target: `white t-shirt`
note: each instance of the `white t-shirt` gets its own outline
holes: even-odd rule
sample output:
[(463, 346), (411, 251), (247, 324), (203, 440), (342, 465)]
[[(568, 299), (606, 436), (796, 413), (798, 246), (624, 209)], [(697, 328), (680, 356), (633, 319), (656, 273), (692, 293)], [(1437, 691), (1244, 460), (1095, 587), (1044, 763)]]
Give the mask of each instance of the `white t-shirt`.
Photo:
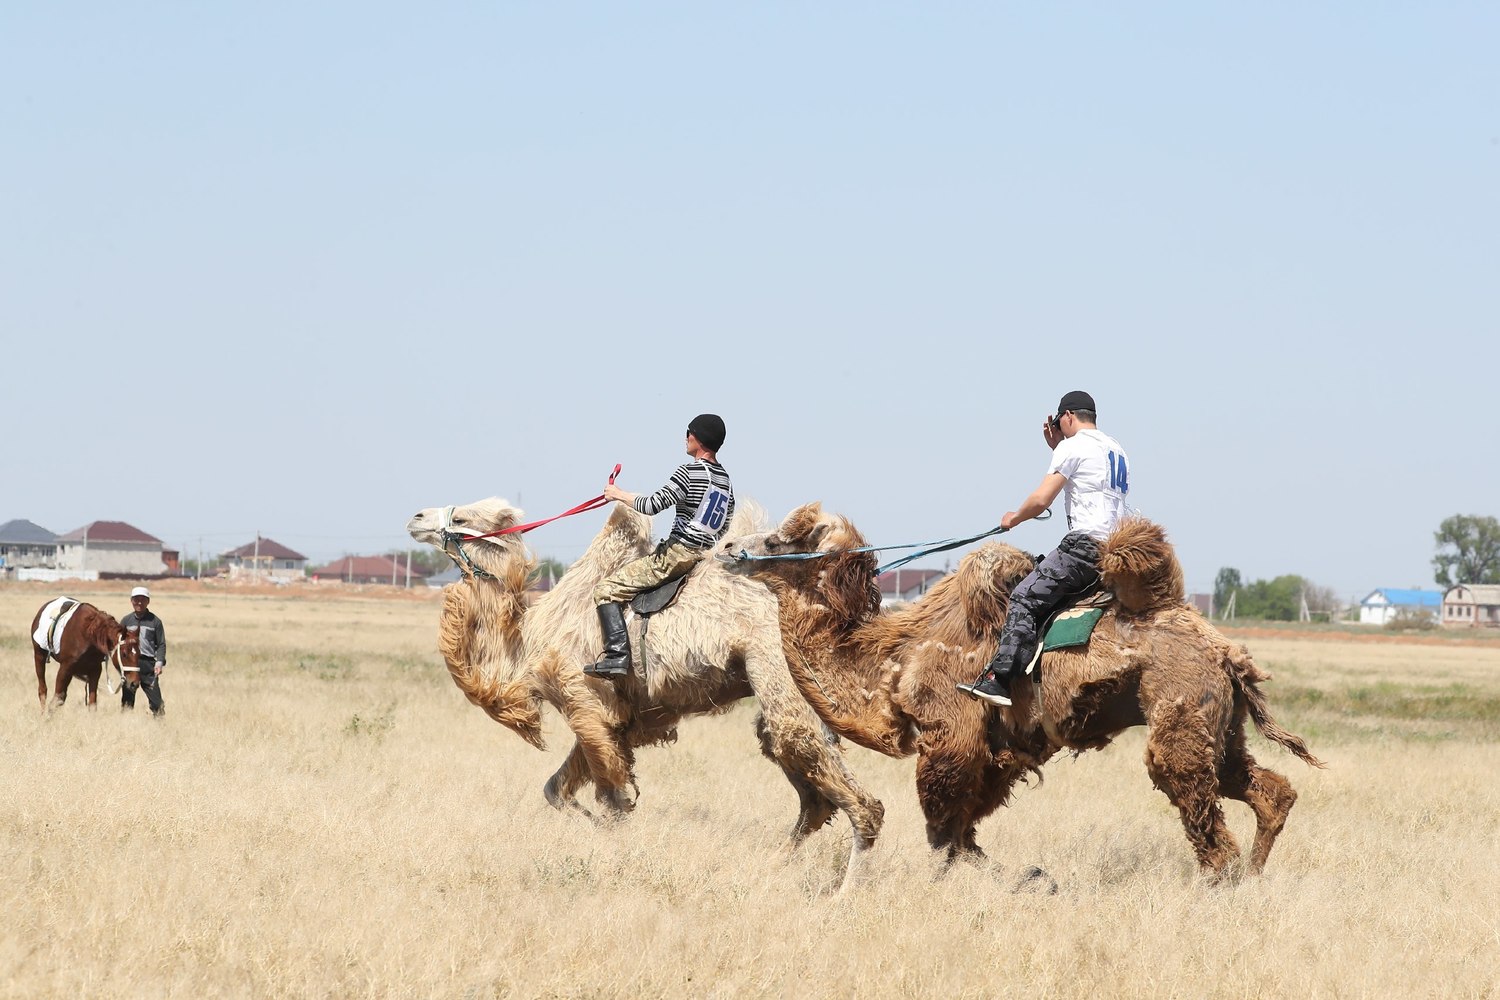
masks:
[(1065, 477), (1065, 508), (1070, 531), (1083, 531), (1102, 542), (1127, 513), (1126, 497), (1129, 489), (1129, 471), (1127, 455), (1119, 443), (1099, 430), (1085, 428), (1059, 443), (1054, 450), (1048, 473), (1059, 473)]

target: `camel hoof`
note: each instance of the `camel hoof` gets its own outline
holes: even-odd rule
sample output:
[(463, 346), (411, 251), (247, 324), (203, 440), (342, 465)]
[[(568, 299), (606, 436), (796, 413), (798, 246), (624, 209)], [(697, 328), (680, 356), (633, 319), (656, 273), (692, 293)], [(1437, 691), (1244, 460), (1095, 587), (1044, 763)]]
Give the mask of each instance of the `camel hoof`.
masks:
[(1056, 895), (1059, 890), (1058, 883), (1042, 868), (1035, 866), (1029, 866), (1021, 871), (1015, 884), (1010, 891), (1014, 893), (1021, 893), (1047, 895)]
[(576, 805), (575, 801), (563, 797), (558, 790), (556, 781), (549, 780), (544, 786), (543, 791), (544, 797), (548, 804), (559, 811), (565, 811), (571, 806)]

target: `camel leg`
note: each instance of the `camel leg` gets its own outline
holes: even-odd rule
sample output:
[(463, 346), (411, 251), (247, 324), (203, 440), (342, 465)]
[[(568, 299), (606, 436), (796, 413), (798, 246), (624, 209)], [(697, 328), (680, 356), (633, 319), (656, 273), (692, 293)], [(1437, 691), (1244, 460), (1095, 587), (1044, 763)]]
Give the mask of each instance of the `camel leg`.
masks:
[(994, 809), (994, 803), (980, 813), (981, 802), (987, 781), (988, 752), (982, 757), (963, 753), (953, 745), (941, 745), (922, 752), (919, 756), (915, 774), (918, 798), (926, 821), (927, 839), (932, 850), (943, 852), (946, 865), (963, 857), (975, 860), (982, 858), (984, 854), (975, 841), (975, 829), (980, 818)]
[(876, 840), (883, 821), (884, 806), (858, 784), (847, 769), (843, 759), (831, 742), (832, 734), (823, 726), (797, 691), (779, 644), (773, 655), (746, 655), (747, 676), (759, 701), (764, 719), (762, 745), (787, 773), (795, 771), (848, 816), (853, 834), (853, 845), (842, 888), (848, 889), (862, 866), (863, 857)]
[(589, 774), (595, 784), (597, 801), (612, 813), (623, 814), (634, 808), (634, 800), (625, 790), (633, 781), (633, 755), (622, 735), (623, 720), (613, 720), (607, 708), (581, 678), (565, 688), (561, 709), (577, 740), (577, 750), (584, 756)]
[(799, 796), (800, 810), (798, 818), (792, 829), (790, 837), (793, 846), (800, 845), (806, 838), (829, 822), (837, 810), (837, 805), (814, 786), (804, 774), (788, 767), (776, 757), (763, 713), (756, 713), (755, 728), (763, 755), (779, 766)]
[(1239, 855), (1239, 849), (1224, 821), (1219, 801), (1219, 782), (1214, 760), (1214, 743), (1207, 720), (1180, 700), (1156, 706), (1152, 711), (1145, 755), (1146, 766), (1154, 785), (1166, 794), (1179, 811), (1186, 834), (1195, 851), (1201, 869), (1217, 880), (1225, 875), (1229, 866)]
[(1256, 815), (1257, 828), (1246, 870), (1250, 874), (1260, 874), (1274, 843), (1284, 826), (1289, 813), (1297, 798), (1297, 794), (1287, 779), (1278, 773), (1259, 766), (1247, 751), (1242, 717), (1230, 731), (1224, 758), (1219, 775), (1221, 792), (1225, 797), (1245, 802)]
[(551, 777), (544, 786), (543, 792), (547, 802), (555, 808), (562, 810), (572, 808), (581, 809), (576, 800), (576, 793), (592, 780), (587, 760), (580, 742), (575, 741), (574, 745), (561, 766)]

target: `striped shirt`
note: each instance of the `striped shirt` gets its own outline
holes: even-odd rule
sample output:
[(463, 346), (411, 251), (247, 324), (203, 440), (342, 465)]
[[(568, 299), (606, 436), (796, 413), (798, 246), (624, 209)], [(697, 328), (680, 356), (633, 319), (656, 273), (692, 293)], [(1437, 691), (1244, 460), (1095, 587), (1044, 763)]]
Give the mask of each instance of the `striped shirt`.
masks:
[(708, 549), (727, 532), (735, 507), (733, 488), (726, 470), (718, 463), (695, 460), (679, 467), (672, 475), (667, 484), (653, 494), (637, 496), (633, 503), (634, 510), (652, 516), (672, 506), (676, 508), (670, 539), (698, 549)]

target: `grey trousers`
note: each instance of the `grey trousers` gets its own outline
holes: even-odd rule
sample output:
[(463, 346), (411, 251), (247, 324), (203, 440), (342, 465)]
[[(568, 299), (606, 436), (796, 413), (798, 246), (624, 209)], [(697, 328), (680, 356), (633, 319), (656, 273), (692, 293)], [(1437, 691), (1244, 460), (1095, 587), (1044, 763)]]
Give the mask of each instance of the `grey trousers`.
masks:
[(1035, 655), (1039, 641), (1039, 626), (1048, 614), (1068, 599), (1082, 593), (1098, 581), (1098, 542), (1085, 532), (1071, 532), (1064, 536), (1055, 550), (1043, 557), (1034, 570), (1015, 587), (1010, 597), (1009, 606), (998, 649), (989, 667), (999, 675), (1014, 678), (1020, 677)]

